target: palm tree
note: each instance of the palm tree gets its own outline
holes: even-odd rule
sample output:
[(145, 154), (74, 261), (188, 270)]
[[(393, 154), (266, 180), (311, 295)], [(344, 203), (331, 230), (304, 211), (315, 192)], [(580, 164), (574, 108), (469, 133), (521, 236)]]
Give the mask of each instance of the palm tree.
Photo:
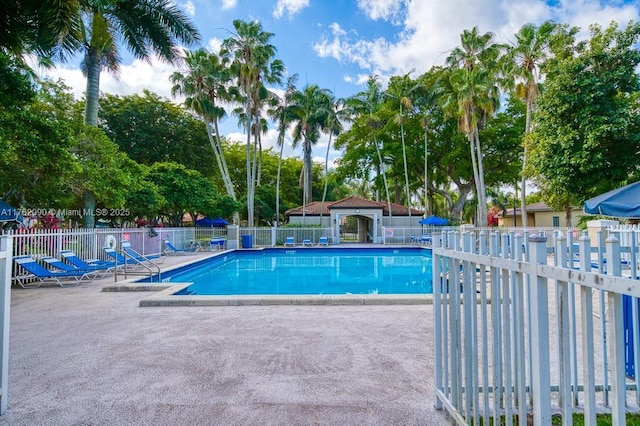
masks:
[(329, 138), (325, 158), (324, 182), (324, 186), (321, 206), (323, 207), (320, 211), (320, 224), (322, 224), (322, 217), (328, 189), (328, 162), (332, 139), (333, 135), (339, 135), (343, 127), (340, 119), (342, 115), (342, 111), (341, 107), (344, 101), (340, 100), (336, 100), (332, 94), (329, 99), (332, 106), (327, 117), (326, 129), (329, 133)]
[(52, 2), (44, 2), (40, 0), (3, 1), (3, 13), (0, 17), (0, 51), (13, 56), (19, 61), (24, 53), (34, 53), (42, 60), (44, 65), (52, 65), (51, 59), (62, 59), (67, 56), (71, 56), (80, 49), (81, 43), (80, 39), (82, 24), (81, 16), (78, 10), (78, 2), (74, 0), (67, 0)]
[[(229, 172), (224, 153), (219, 130), (219, 120), (226, 115), (225, 109), (217, 104), (230, 98), (227, 87), (230, 81), (229, 71), (225, 64), (218, 55), (202, 49), (193, 52), (185, 51), (185, 60), (188, 70), (184, 73), (176, 72), (169, 78), (173, 84), (172, 95), (181, 94), (185, 95), (185, 106), (195, 112), (204, 120), (207, 133), (227, 194), (235, 200), (237, 200), (234, 187)], [(233, 222), (238, 223), (237, 215)]]
[[(82, 67), (87, 79), (84, 118), (85, 124), (97, 127), (100, 74), (104, 70), (118, 72), (120, 62), (119, 47), (117, 41), (121, 40), (137, 59), (149, 60), (154, 53), (163, 60), (174, 63), (181, 59), (178, 42), (190, 45), (200, 40), (200, 35), (187, 16), (169, 0), (141, 0), (123, 1), (98, 0), (89, 2), (73, 2), (77, 14), (74, 19), (84, 23), (77, 31), (67, 33), (63, 45), (73, 46), (78, 41), (78, 46), (84, 53)], [(96, 201), (92, 191), (85, 190), (83, 194), (83, 208), (89, 211), (94, 211)], [(84, 215), (83, 220), (83, 227), (94, 227), (94, 215)]]
[[(525, 136), (532, 131), (532, 112), (534, 111), (539, 90), (539, 74), (541, 65), (547, 58), (550, 39), (557, 25), (551, 21), (546, 21), (538, 27), (532, 24), (525, 24), (516, 35), (516, 43), (507, 50), (507, 69), (505, 73), (508, 77), (513, 77), (516, 83), (515, 95), (525, 99), (526, 105), (525, 128)], [(526, 206), (526, 172), (528, 154), (527, 149), (527, 144), (524, 144), (521, 184), (521, 203), (522, 223), (525, 228), (528, 224)]]
[(277, 228), (279, 224), (280, 206), (280, 187), (281, 169), (285, 135), (288, 128), (292, 120), (290, 108), (293, 101), (293, 96), (296, 91), (296, 85), (298, 78), (298, 74), (293, 74), (286, 81), (285, 91), (283, 95), (269, 112), (270, 116), (277, 122), (278, 128), (278, 136), (277, 143), (280, 148), (277, 171), (276, 188), (276, 214), (275, 225)]
[(446, 60), (450, 68), (447, 79), (440, 81), (437, 89), (443, 109), (458, 117), (458, 125), (460, 129), (467, 137), (469, 143), (477, 194), (478, 206), (477, 225), (482, 226), (487, 226), (487, 214), (486, 191), (484, 180), (483, 157), (479, 135), (479, 125), (494, 113), (497, 108), (499, 98), (498, 93), (496, 68), (503, 46), (493, 42), (494, 35), (490, 33), (480, 34), (476, 26), (471, 30), (464, 30), (461, 36), (461, 47), (456, 47)]
[[(232, 73), (237, 79), (240, 96), (239, 100), (243, 103), (245, 109), (247, 138), (246, 152), (247, 200), (247, 218), (249, 227), (254, 225), (254, 206), (256, 170), (256, 163), (252, 159), (256, 154), (260, 124), (260, 111), (267, 98), (265, 84), (280, 84), (284, 68), (282, 61), (275, 59), (276, 47), (269, 43), (274, 34), (263, 30), (262, 26), (258, 21), (246, 22), (239, 20), (234, 20), (235, 35), (224, 40), (222, 54), (229, 57), (232, 61), (231, 66)], [(254, 152), (252, 156), (251, 144), (252, 125), (248, 124), (255, 121), (254, 142)]]
[(409, 75), (413, 70), (402, 76), (397, 76), (391, 77), (387, 90), (385, 94), (398, 102), (399, 109), (399, 113), (395, 118), (395, 122), (400, 125), (401, 144), (402, 148), (405, 186), (409, 216), (409, 222), (411, 222), (411, 196), (409, 186), (408, 167), (406, 151), (404, 124), (405, 118), (404, 112), (413, 108), (413, 103), (410, 97), (411, 93), (422, 87), (412, 81)]
[(303, 204), (309, 204), (312, 200), (312, 146), (316, 144), (323, 130), (327, 129), (329, 122), (329, 118), (333, 111), (332, 93), (327, 89), (322, 89), (317, 84), (308, 85), (301, 91), (297, 91), (293, 97), (292, 114), (295, 125), (293, 131), (293, 143), (295, 148), (302, 141), (303, 155)]
[[(377, 76), (371, 75), (368, 79), (366, 85), (366, 89), (349, 98), (345, 102), (345, 108), (343, 116), (353, 122), (361, 117), (367, 121), (367, 125), (371, 129), (372, 139), (378, 159), (377, 173), (382, 175), (390, 217), (392, 213), (389, 188), (382, 156), (377, 138), (377, 127), (379, 127), (379, 119), (374, 115), (380, 107), (382, 100), (381, 84)], [(379, 201), (379, 189), (376, 189), (376, 200)]]

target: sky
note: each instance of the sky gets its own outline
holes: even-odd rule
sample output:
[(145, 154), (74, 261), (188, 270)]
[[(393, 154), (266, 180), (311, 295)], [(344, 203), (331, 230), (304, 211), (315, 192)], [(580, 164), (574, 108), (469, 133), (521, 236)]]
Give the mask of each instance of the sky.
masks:
[[(336, 97), (346, 97), (362, 91), (368, 75), (378, 75), (384, 83), (390, 76), (409, 73), (415, 77), (435, 66), (443, 64), (448, 52), (460, 44), (460, 33), (477, 25), (481, 32), (493, 32), (498, 42), (509, 43), (515, 40), (514, 34), (526, 23), (540, 24), (547, 19), (580, 27), (582, 37), (587, 37), (589, 25), (596, 23), (607, 27), (613, 20), (623, 27), (631, 20), (640, 21), (640, 2), (635, 0), (347, 0), (173, 0), (192, 19), (202, 36), (201, 45), (189, 48), (205, 47), (216, 52), (223, 39), (232, 36), (234, 19), (261, 21), (264, 30), (274, 34), (271, 42), (277, 49), (277, 57), (283, 61), (289, 74), (299, 74), (298, 86), (301, 90), (306, 84), (316, 84), (333, 92)], [(169, 76), (179, 68), (153, 59), (148, 63), (134, 59), (123, 49), (121, 53), (123, 62), (118, 76), (102, 72), (100, 86), (102, 92), (123, 95), (139, 93), (146, 89), (179, 103), (181, 99), (172, 98)], [(41, 73), (54, 79), (62, 78), (79, 100), (83, 95), (86, 83), (79, 69), (80, 57)], [(238, 127), (236, 118), (230, 115), (221, 125), (222, 132), (233, 140), (244, 141), (243, 130)], [(324, 135), (313, 149), (313, 160), (323, 164), (329, 138)], [(273, 125), (263, 139), (263, 147), (275, 146), (277, 133)], [(284, 156), (302, 156), (300, 149), (293, 150), (287, 145)], [(330, 166), (341, 153), (331, 149)]]

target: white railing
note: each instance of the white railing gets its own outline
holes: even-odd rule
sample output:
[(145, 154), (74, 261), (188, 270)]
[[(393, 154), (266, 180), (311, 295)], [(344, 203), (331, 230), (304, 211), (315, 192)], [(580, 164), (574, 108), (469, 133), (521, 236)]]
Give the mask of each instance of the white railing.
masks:
[[(638, 245), (630, 246), (630, 254), (635, 260), (632, 264), (623, 259), (618, 238), (608, 237), (604, 245), (593, 250), (586, 232), (573, 244), (573, 234), (556, 233), (549, 251), (546, 236), (537, 234), (450, 232), (434, 236), (433, 271), (435, 335), (436, 408), (446, 409), (457, 424), (497, 424), (512, 424), (515, 415), (519, 424), (527, 424), (527, 416), (533, 414), (534, 425), (549, 425), (553, 413), (562, 416), (562, 424), (571, 424), (572, 412), (584, 412), (585, 424), (596, 424), (595, 412), (610, 411), (614, 425), (624, 425), (626, 409), (637, 410), (640, 405), (640, 373), (628, 382), (625, 371), (625, 352), (628, 374), (639, 361), (638, 299), (640, 288), (636, 281), (638, 277)], [(636, 343), (629, 345), (630, 335)], [(624, 309), (623, 299), (630, 303)]]
[(8, 236), (0, 236), (0, 318), (1, 322), (0, 327), (0, 415), (6, 414), (7, 406), (8, 368), (10, 317), (11, 293), (11, 282), (12, 260), (11, 256), (12, 250), (12, 238)]
[[(164, 250), (164, 239), (168, 238), (176, 247), (189, 247), (192, 241), (198, 241), (204, 248), (208, 248), (209, 242), (212, 238), (226, 237), (226, 228), (106, 228), (84, 229), (58, 229), (52, 230), (42, 229), (18, 230), (8, 234), (13, 236), (13, 256), (30, 255), (36, 259), (48, 256), (60, 257), (60, 250), (72, 250), (80, 257), (84, 259), (96, 259), (109, 260), (103, 249), (106, 239), (113, 237), (119, 249), (122, 240), (128, 240), (135, 251), (143, 255), (158, 254)], [(21, 272), (14, 269), (13, 276)]]
[(252, 247), (271, 247), (284, 245), (287, 238), (292, 238), (296, 245), (302, 245), (303, 241), (308, 240), (314, 245), (318, 244), (320, 237), (327, 237), (329, 244), (334, 244), (333, 237), (332, 228), (328, 228), (312, 227), (308, 228), (286, 227), (258, 227), (254, 228), (240, 228), (240, 243), (239, 247), (243, 247), (250, 241), (246, 239), (249, 235)]

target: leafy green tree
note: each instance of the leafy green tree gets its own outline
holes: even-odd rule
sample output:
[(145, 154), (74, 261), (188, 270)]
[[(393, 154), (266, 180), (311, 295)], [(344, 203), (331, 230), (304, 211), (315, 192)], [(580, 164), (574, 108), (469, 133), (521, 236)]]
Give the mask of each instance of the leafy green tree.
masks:
[(134, 95), (120, 96), (107, 94), (102, 97), (100, 103), (100, 127), (133, 161), (150, 166), (157, 162), (171, 161), (180, 163), (191, 169), (195, 169), (206, 175), (213, 174), (213, 162), (206, 154), (210, 149), (206, 135), (202, 131), (202, 123), (179, 106), (155, 94), (145, 90), (142, 95)]
[(547, 78), (538, 103), (539, 110), (537, 124), (533, 133), (528, 141), (533, 173), (549, 204), (556, 208), (566, 208), (569, 215), (570, 207), (602, 192), (606, 191), (638, 177), (639, 167), (637, 154), (640, 150), (640, 119), (638, 97), (640, 83), (637, 68), (640, 63), (640, 52), (637, 48), (640, 27), (640, 23), (631, 23), (622, 31), (614, 24), (603, 30), (599, 25), (590, 26), (591, 36), (589, 40), (576, 43), (574, 39), (575, 30), (562, 29), (562, 44), (554, 44), (554, 57), (546, 66)]
[[(80, 134), (76, 136), (71, 150), (76, 158), (79, 169), (70, 183), (74, 193), (78, 195), (82, 200), (83, 209), (89, 209), (94, 212), (97, 204), (111, 209), (125, 207), (125, 203), (128, 189), (132, 187), (135, 181), (134, 176), (140, 173), (140, 166), (119, 150), (118, 146), (107, 137), (102, 130), (92, 126), (85, 126)], [(86, 199), (87, 190), (91, 192), (95, 205)]]
[(4, 100), (0, 105), (0, 197), (18, 206), (47, 208), (64, 207), (70, 200), (66, 183), (76, 171), (77, 165), (69, 150), (73, 142), (73, 129), (60, 105), (71, 105), (73, 101), (72, 95), (62, 87), (47, 83), (42, 85), (42, 90), (37, 92), (31, 82), (29, 72), (23, 64), (0, 53), (0, 97)]
[(219, 197), (210, 181), (201, 174), (195, 170), (189, 169), (180, 164), (169, 162), (156, 163), (151, 167), (147, 176), (147, 180), (156, 184), (160, 194), (166, 202), (161, 213), (167, 217), (172, 226), (181, 226), (184, 213), (190, 213), (193, 218), (197, 217), (197, 213), (207, 214), (215, 210), (215, 202)]

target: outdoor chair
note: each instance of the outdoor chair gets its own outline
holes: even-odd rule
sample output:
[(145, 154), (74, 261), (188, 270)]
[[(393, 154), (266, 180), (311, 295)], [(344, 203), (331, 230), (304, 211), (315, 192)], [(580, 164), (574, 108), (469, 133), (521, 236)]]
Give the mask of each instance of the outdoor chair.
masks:
[(421, 237), (421, 244), (425, 245), (429, 245), (432, 243), (432, 239), (430, 234), (423, 234)]
[(109, 247), (103, 247), (103, 249), (110, 258), (114, 259), (115, 263), (118, 267), (125, 266), (128, 268), (133, 269), (140, 267), (145, 262), (134, 259), (127, 256), (125, 256), (114, 249)]
[(328, 237), (320, 237), (318, 242), (318, 246), (325, 245), (323, 246), (328, 246)]
[(210, 250), (224, 250), (226, 247), (226, 238), (225, 238), (219, 237), (221, 238), (212, 238), (210, 241), (210, 245), (209, 243)]
[(70, 265), (55, 257), (50, 256), (46, 256), (41, 258), (41, 260), (51, 267), (54, 271), (69, 272), (81, 271), (87, 273), (87, 277), (91, 277), (92, 279), (99, 275), (103, 274), (106, 271), (100, 270), (95, 268), (83, 269)]
[[(103, 276), (110, 272), (116, 265), (114, 261), (98, 260), (100, 259), (83, 260), (72, 251), (70, 250), (64, 250), (59, 253), (64, 259), (72, 265), (81, 270), (95, 271), (99, 273)], [(124, 265), (117, 265), (120, 267)]]
[(124, 253), (127, 257), (135, 260), (140, 263), (148, 262), (149, 263), (154, 263), (154, 260), (163, 260), (160, 255), (143, 255), (134, 250), (131, 245), (129, 241), (121, 241), (121, 247)]
[(302, 245), (305, 246), (313, 246), (313, 244), (312, 240), (308, 239), (303, 239)]
[(191, 244), (189, 248), (177, 248), (167, 239), (164, 240), (165, 248), (164, 253), (168, 255), (183, 255), (192, 254), (198, 251), (200, 245)]
[(286, 237), (284, 244), (285, 248), (287, 246), (295, 246), (295, 241), (294, 237)]
[[(24, 288), (36, 288), (46, 282), (54, 282), (62, 287), (77, 286), (82, 278), (91, 278), (91, 272), (85, 271), (62, 271), (58, 272), (49, 270), (40, 264), (29, 255), (20, 256), (14, 257), (14, 261), (28, 273), (27, 275), (19, 275), (15, 277), (18, 284)], [(38, 281), (35, 283), (25, 282), (32, 278)], [(65, 280), (70, 282), (65, 284)]]
[(115, 262), (106, 260), (95, 259), (91, 259), (85, 260), (81, 258), (71, 250), (64, 250), (59, 253), (64, 259), (74, 266), (81, 269), (89, 269), (93, 268), (100, 269), (107, 269), (115, 267)]

